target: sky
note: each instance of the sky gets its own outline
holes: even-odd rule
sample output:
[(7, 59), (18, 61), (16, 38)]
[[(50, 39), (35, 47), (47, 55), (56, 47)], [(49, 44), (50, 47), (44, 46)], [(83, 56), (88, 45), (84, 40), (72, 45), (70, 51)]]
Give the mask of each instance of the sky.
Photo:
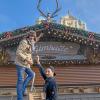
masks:
[[(28, 26), (35, 25), (35, 23), (36, 19), (40, 17), (41, 15), (37, 9), (37, 6), (38, 0), (0, 0), (0, 35), (3, 32), (8, 31), (12, 31), (16, 29)], [(86, 22), (88, 30), (94, 32), (99, 33), (100, 35), (100, 0), (59, 0), (59, 3), (62, 8), (58, 15), (55, 19), (59, 21), (61, 17), (67, 15), (68, 9), (70, 12), (70, 13), (78, 19), (83, 21)], [(45, 13), (50, 12), (52, 13), (55, 9), (56, 5), (55, 1), (57, 0), (42, 0), (41, 4), (41, 8)]]

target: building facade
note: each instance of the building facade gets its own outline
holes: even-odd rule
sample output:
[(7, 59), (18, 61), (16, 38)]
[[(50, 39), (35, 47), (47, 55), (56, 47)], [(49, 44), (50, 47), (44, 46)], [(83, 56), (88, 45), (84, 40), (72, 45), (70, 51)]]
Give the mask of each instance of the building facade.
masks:
[(80, 29), (87, 30), (86, 23), (80, 20), (79, 20), (70, 14), (70, 12), (67, 12), (69, 13), (65, 16), (61, 17), (60, 22), (60, 24), (67, 26), (76, 28)]

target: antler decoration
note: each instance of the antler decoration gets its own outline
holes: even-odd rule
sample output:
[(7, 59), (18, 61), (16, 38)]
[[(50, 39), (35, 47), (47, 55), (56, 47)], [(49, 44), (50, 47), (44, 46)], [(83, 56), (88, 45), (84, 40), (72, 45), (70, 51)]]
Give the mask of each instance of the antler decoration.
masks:
[(57, 16), (57, 14), (61, 9), (61, 7), (59, 7), (58, 0), (56, 0), (57, 7), (55, 11), (52, 13), (51, 18), (53, 18)]
[(48, 20), (52, 20), (50, 19), (53, 18), (57, 16), (57, 14), (61, 9), (61, 7), (59, 7), (58, 0), (56, 0), (56, 4), (57, 4), (56, 10), (51, 14), (49, 13), (45, 14), (40, 8), (40, 3), (41, 5), (42, 0), (39, 0), (38, 3), (37, 8), (38, 10), (42, 15), (44, 17)]
[(47, 15), (44, 14), (40, 8), (40, 4), (42, 0), (39, 0), (38, 3), (37, 8), (42, 15), (43, 16), (47, 18)]

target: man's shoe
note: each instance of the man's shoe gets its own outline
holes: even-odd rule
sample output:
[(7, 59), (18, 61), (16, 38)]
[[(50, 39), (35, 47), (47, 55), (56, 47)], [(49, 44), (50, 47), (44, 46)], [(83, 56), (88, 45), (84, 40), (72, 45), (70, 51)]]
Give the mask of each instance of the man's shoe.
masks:
[(23, 93), (23, 96), (27, 96), (28, 94), (27, 93)]
[(28, 91), (26, 89), (25, 92), (24, 91), (23, 96), (27, 96), (28, 95)]

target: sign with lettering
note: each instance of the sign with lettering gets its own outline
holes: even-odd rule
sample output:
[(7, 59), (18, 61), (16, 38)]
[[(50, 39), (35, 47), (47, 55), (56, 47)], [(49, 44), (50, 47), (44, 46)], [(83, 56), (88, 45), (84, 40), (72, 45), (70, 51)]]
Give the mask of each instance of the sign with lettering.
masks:
[[(85, 59), (83, 54), (78, 54), (78, 53), (80, 49), (80, 45), (75, 43), (67, 42), (40, 42), (36, 43), (35, 47), (35, 51), (33, 53), (33, 57), (35, 57), (36, 53), (40, 56), (41, 60), (66, 60), (81, 59)], [(14, 47), (10, 48), (9, 47), (6, 51), (7, 53), (10, 57), (9, 61), (12, 62), (14, 62), (14, 60), (16, 56), (16, 48)]]

